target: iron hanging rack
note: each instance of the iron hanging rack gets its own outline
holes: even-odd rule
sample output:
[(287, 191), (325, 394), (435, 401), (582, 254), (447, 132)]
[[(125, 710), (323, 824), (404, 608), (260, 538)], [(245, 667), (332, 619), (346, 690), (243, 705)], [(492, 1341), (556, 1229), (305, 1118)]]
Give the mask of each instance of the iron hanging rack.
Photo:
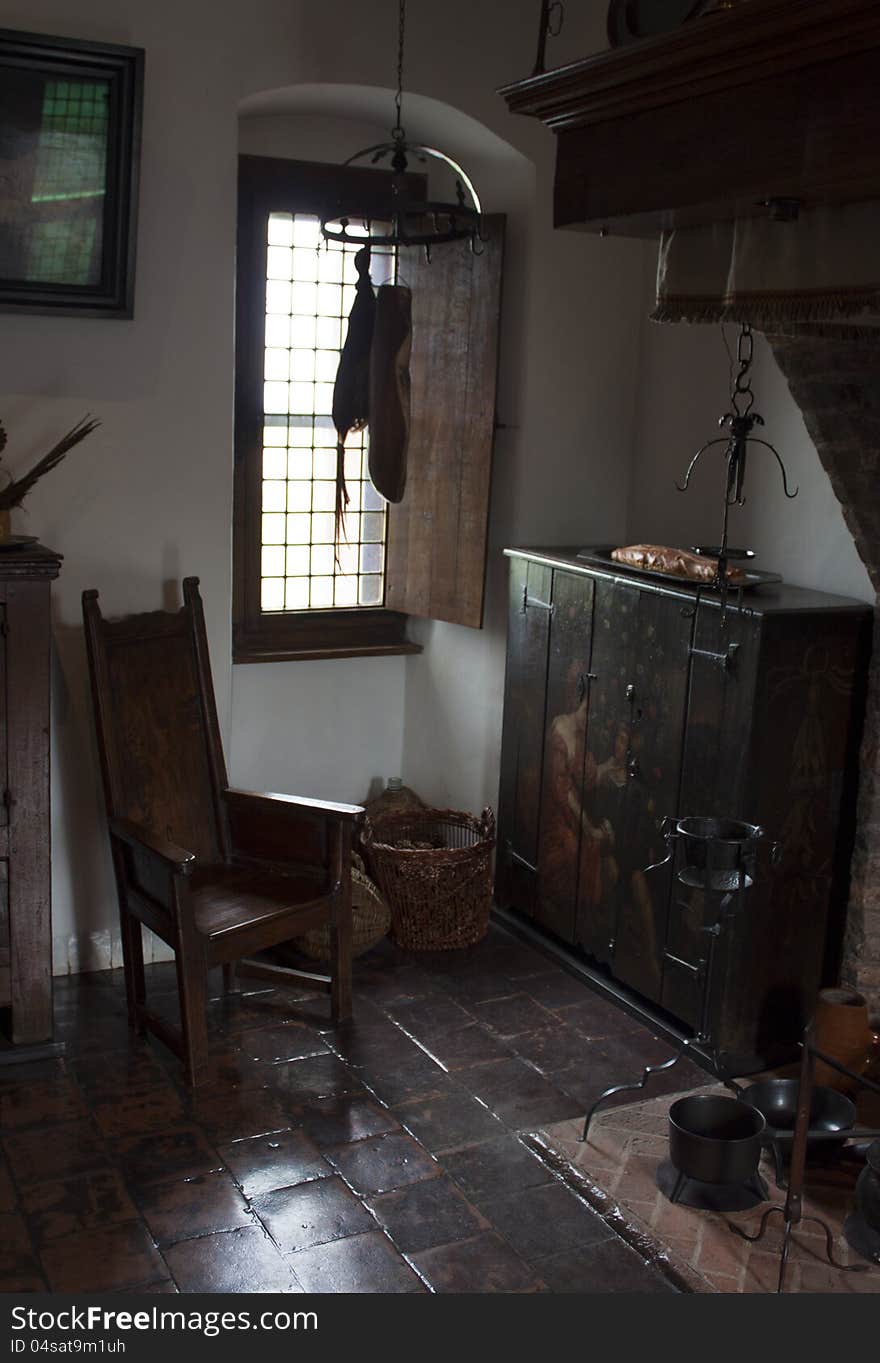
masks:
[(689, 463), (683, 484), (676, 483), (677, 491), (684, 492), (688, 490), (694, 469), (703, 454), (720, 445), (725, 446), (727, 471), (722, 518), (722, 530), (714, 585), (721, 589), (723, 609), (726, 605), (728, 582), (728, 527), (731, 507), (745, 505), (744, 491), (749, 445), (761, 446), (772, 453), (780, 469), (785, 497), (794, 500), (800, 489), (790, 490), (786, 468), (778, 451), (771, 443), (753, 434), (755, 428), (764, 426), (764, 419), (754, 408), (755, 399), (751, 384), (751, 371), (754, 355), (754, 339), (750, 323), (742, 323), (738, 341), (737, 358), (738, 369), (730, 393), (731, 408), (719, 420), (719, 427), (727, 428), (728, 434), (708, 441), (698, 450)]
[[(397, 83), (394, 101), (395, 119), (389, 141), (369, 146), (353, 154), (342, 164), (353, 167), (364, 160), (375, 166), (388, 159), (391, 169), (390, 200), (383, 220), (364, 219), (363, 215), (340, 204), (321, 221), (321, 233), (325, 240), (363, 246), (367, 238), (373, 246), (397, 247), (422, 246), (429, 262), (432, 246), (465, 239), (476, 254), (480, 254), (482, 242), (482, 207), (476, 188), (467, 173), (455, 159), (437, 148), (408, 140), (402, 120), (404, 53), (406, 18), (406, 0), (399, 0)], [(420, 197), (407, 172), (412, 160), (426, 166), (431, 161), (444, 165), (455, 177), (455, 201), (449, 202)]]

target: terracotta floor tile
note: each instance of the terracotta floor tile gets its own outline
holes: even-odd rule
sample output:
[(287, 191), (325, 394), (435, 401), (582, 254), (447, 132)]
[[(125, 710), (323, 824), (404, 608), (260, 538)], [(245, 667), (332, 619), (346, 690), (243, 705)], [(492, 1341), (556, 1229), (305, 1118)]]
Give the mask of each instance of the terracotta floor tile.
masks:
[(99, 1168), (108, 1162), (108, 1154), (105, 1142), (95, 1123), (89, 1118), (48, 1128), (30, 1128), (26, 1130), (6, 1133), (3, 1140), (3, 1146), (15, 1179), (21, 1185), (77, 1176)]
[(299, 1287), (288, 1263), (261, 1227), (245, 1227), (188, 1240), (172, 1245), (164, 1251), (164, 1258), (181, 1293), (257, 1293), (298, 1291)]
[(285, 1130), (262, 1136), (237, 1141), (220, 1147), (220, 1155), (244, 1193), (249, 1198), (283, 1187), (330, 1175), (333, 1170), (304, 1132), (299, 1130)]
[(310, 1293), (390, 1293), (423, 1291), (424, 1287), (419, 1278), (381, 1232), (371, 1231), (291, 1255), (290, 1262), (303, 1289)]
[(366, 1204), (400, 1250), (410, 1255), (453, 1241), (470, 1238), (482, 1231), (490, 1229), (488, 1222), (474, 1206), (468, 1202), (454, 1183), (447, 1176), (439, 1176), (399, 1190), (368, 1198)]
[(235, 1087), (219, 1093), (216, 1089), (199, 1090), (190, 1097), (188, 1104), (189, 1118), (203, 1128), (211, 1139), (226, 1142), (255, 1136), (286, 1128), (293, 1124), (291, 1113), (297, 1105), (273, 1089), (246, 1089)]
[(472, 1011), (476, 1020), (489, 1027), (501, 1037), (510, 1038), (553, 1025), (555, 1020), (554, 1015), (525, 993), (516, 993), (507, 997), (474, 1005)]
[(94, 1109), (95, 1119), (103, 1134), (109, 1138), (145, 1131), (166, 1129), (185, 1119), (180, 1096), (170, 1083), (166, 1083), (137, 1092), (130, 1091), (118, 1095), (116, 1099), (98, 1104)]
[(434, 1154), (456, 1149), (500, 1136), (505, 1130), (497, 1118), (467, 1093), (448, 1089), (433, 1096), (411, 1099), (395, 1106), (394, 1111), (402, 1123)]
[(536, 1157), (513, 1135), (505, 1135), (497, 1139), (447, 1154), (443, 1158), (443, 1167), (461, 1188), (467, 1197), (477, 1205), (507, 1195), (513, 1187), (520, 1191), (552, 1182), (552, 1176), (546, 1165)]
[(87, 1116), (88, 1109), (80, 1090), (70, 1078), (64, 1076), (59, 1079), (20, 1086), (0, 1094), (0, 1129), (11, 1130), (35, 1126), (43, 1126), (76, 1120)]
[(355, 1095), (317, 1099), (302, 1106), (299, 1110), (299, 1121), (306, 1134), (320, 1148), (335, 1146), (398, 1129), (399, 1123), (389, 1110)]
[(432, 1036), (466, 1024), (471, 1020), (468, 1012), (446, 994), (436, 994), (425, 999), (389, 1006), (389, 1012), (397, 1023), (406, 1033), (420, 1041), (425, 1041)]
[(274, 1064), (327, 1053), (327, 1044), (317, 1032), (301, 1023), (291, 1022), (285, 1025), (264, 1027), (243, 1032), (238, 1039), (238, 1044), (249, 1059), (262, 1064)]
[(13, 1183), (8, 1164), (4, 1157), (0, 1154), (0, 1213), (12, 1212), (17, 1204), (17, 1194)]
[(18, 1214), (1, 1214), (0, 1219), (0, 1291), (7, 1292), (22, 1290), (40, 1290), (27, 1285), (42, 1283), (41, 1267), (33, 1246), (25, 1220)]
[(567, 1027), (556, 1018), (553, 1026), (521, 1034), (511, 1039), (509, 1044), (519, 1056), (546, 1074), (559, 1070), (578, 1066), (585, 1070), (588, 1063), (589, 1041), (573, 1028)]
[(588, 1038), (601, 1038), (643, 1031), (642, 1024), (599, 994), (589, 991), (581, 1002), (558, 1008), (560, 1018)]
[(197, 1236), (255, 1224), (247, 1201), (227, 1171), (215, 1170), (179, 1181), (151, 1185), (140, 1192), (139, 1201), (143, 1218), (157, 1243), (166, 1244)]
[(261, 1066), (260, 1071), (269, 1086), (297, 1102), (313, 1098), (334, 1097), (346, 1094), (364, 1094), (364, 1085), (360, 1076), (330, 1052), (323, 1054), (294, 1060), (269, 1067)]
[(136, 1040), (127, 1048), (79, 1058), (71, 1065), (77, 1081), (92, 1103), (98, 1104), (116, 1101), (122, 1094), (132, 1092), (139, 1093), (171, 1081), (169, 1073), (163, 1068), (147, 1041)]
[(117, 1169), (108, 1168), (66, 1180), (49, 1181), (24, 1189), (22, 1201), (38, 1244), (82, 1231), (100, 1230), (107, 1226), (137, 1218), (138, 1212)]
[(168, 1277), (165, 1265), (144, 1225), (138, 1221), (131, 1221), (110, 1228), (84, 1232), (52, 1241), (42, 1248), (41, 1258), (51, 1290), (57, 1292), (81, 1292), (130, 1288)]
[(543, 973), (525, 978), (522, 982), (522, 991), (534, 999), (544, 1007), (554, 1011), (560, 1009), (579, 1005), (586, 1006), (597, 997), (593, 990), (581, 980), (566, 972), (554, 967)]
[(441, 1172), (441, 1167), (413, 1138), (403, 1131), (398, 1131), (324, 1150), (325, 1158), (335, 1167), (357, 1194), (364, 1195), (387, 1192), (427, 1178), (433, 1178)]
[(495, 1232), (487, 1231), (471, 1239), (428, 1250), (412, 1256), (413, 1263), (435, 1293), (533, 1293), (543, 1291), (545, 1284), (536, 1271), (532, 1269)]
[(511, 1047), (477, 1023), (469, 1021), (466, 1025), (455, 1027), (432, 1036), (424, 1041), (425, 1048), (451, 1073), (485, 1061), (508, 1059), (512, 1056)]
[(570, 1293), (666, 1293), (675, 1291), (673, 1284), (657, 1269), (648, 1265), (635, 1251), (615, 1236), (598, 1244), (567, 1251), (536, 1262), (535, 1268), (553, 1292)]
[(469, 1067), (458, 1075), (459, 1082), (507, 1125), (519, 1130), (539, 1126), (572, 1117), (580, 1111), (580, 1105), (569, 1095), (562, 1092), (546, 1077), (520, 1058), (512, 1057), (505, 1060), (496, 1060)]
[(253, 1200), (253, 1209), (279, 1247), (286, 1253), (301, 1250), (374, 1229), (374, 1221), (362, 1203), (338, 1177), (329, 1177), (264, 1194)]
[(483, 1206), (483, 1211), (492, 1224), (524, 1259), (530, 1261), (569, 1249), (596, 1243), (615, 1234), (600, 1217), (557, 1180), (552, 1184), (526, 1190), (508, 1197), (487, 1202)]
[(373, 1060), (359, 1071), (365, 1085), (385, 1104), (394, 1105), (414, 1098), (442, 1093), (449, 1090), (451, 1083), (449, 1075), (438, 1063), (422, 1050), (413, 1047), (413, 1052), (401, 1058), (396, 1058), (390, 1067)]
[(126, 1178), (136, 1186), (192, 1177), (220, 1167), (222, 1163), (216, 1149), (198, 1127), (188, 1124), (162, 1132), (120, 1138), (114, 1144), (114, 1152), (121, 1163)]

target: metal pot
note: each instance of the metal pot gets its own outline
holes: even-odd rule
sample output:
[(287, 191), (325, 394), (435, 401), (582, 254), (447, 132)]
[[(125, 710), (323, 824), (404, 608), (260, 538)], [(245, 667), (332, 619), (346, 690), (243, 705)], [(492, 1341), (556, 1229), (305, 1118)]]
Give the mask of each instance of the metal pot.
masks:
[(670, 1159), (679, 1172), (700, 1182), (716, 1184), (745, 1184), (756, 1175), (761, 1152), (762, 1137), (767, 1123), (758, 1109), (737, 1099), (714, 1095), (691, 1095), (672, 1103), (668, 1116), (669, 1127)]
[[(764, 1117), (768, 1128), (764, 1139), (773, 1138), (784, 1149), (791, 1147), (797, 1112), (799, 1080), (775, 1078), (752, 1084), (742, 1091), (742, 1100), (754, 1106)], [(812, 1088), (808, 1143), (818, 1147), (819, 1141), (810, 1139), (816, 1134), (841, 1132), (840, 1143), (845, 1142), (856, 1119), (856, 1108), (848, 1098), (832, 1089), (820, 1086)], [(835, 1146), (837, 1142), (823, 1139), (822, 1144)]]
[(686, 865), (699, 871), (706, 871), (710, 858), (713, 871), (748, 869), (753, 862), (758, 842), (764, 837), (764, 830), (759, 826), (733, 819), (697, 817), (687, 817), (676, 821), (676, 831), (680, 839)]

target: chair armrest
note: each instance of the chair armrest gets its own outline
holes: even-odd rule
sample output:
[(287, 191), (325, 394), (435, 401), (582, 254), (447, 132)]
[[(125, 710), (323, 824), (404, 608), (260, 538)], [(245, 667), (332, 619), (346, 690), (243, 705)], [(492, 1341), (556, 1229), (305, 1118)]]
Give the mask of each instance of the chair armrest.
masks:
[(350, 845), (353, 827), (364, 818), (364, 811), (359, 806), (343, 805), (285, 795), (226, 789), (223, 794), (227, 809), (232, 856), (270, 864), (331, 869), (338, 848), (344, 843)]
[(268, 814), (282, 814), (285, 807), (289, 807), (291, 815), (307, 814), (333, 821), (360, 823), (364, 816), (364, 809), (360, 806), (336, 803), (272, 792), (256, 792), (228, 787), (223, 793), (223, 798), (231, 805), (241, 805), (255, 812), (261, 809)]
[(163, 862), (167, 870), (173, 873), (189, 874), (197, 859), (194, 854), (126, 819), (110, 818), (109, 823), (110, 833), (138, 850), (147, 852)]

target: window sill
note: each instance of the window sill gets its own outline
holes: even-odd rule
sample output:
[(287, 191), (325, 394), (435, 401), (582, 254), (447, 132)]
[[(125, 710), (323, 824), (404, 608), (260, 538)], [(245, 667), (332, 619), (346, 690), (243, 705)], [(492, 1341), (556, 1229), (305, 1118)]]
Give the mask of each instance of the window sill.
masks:
[(237, 665), (261, 663), (363, 657), (376, 657), (422, 653), (422, 645), (407, 641), (394, 644), (358, 644), (320, 648), (261, 648), (257, 646), (236, 646), (233, 650), (232, 662)]
[(422, 651), (422, 646), (409, 640), (406, 635), (407, 616), (381, 608), (283, 614), (267, 613), (248, 623), (233, 624), (232, 660), (235, 664), (414, 654)]

